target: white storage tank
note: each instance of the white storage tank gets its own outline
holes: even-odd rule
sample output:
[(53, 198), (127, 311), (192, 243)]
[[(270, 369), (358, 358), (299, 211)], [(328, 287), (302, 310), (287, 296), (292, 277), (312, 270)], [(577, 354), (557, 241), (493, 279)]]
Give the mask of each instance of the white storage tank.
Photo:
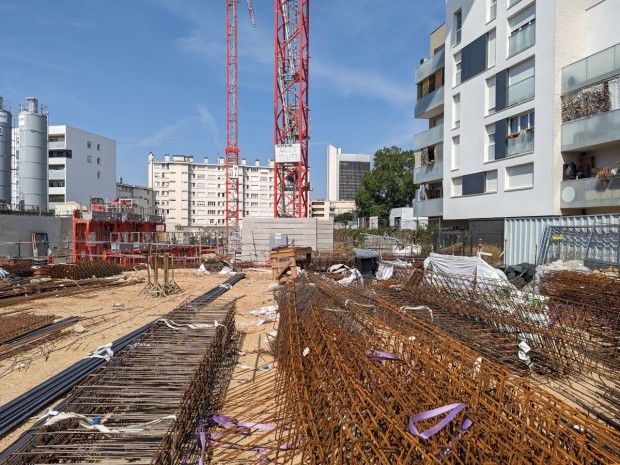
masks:
[(4, 203), (11, 204), (11, 157), (12, 125), (12, 114), (10, 110), (10, 106), (4, 103), (3, 99), (0, 95), (0, 204)]
[(48, 124), (47, 111), (44, 106), (40, 106), (36, 98), (27, 98), (27, 106), (20, 105), (18, 131), (19, 135), (18, 154), (18, 185), (19, 191), (18, 198), (20, 205), (28, 209), (35, 208), (41, 210), (47, 210), (48, 200)]

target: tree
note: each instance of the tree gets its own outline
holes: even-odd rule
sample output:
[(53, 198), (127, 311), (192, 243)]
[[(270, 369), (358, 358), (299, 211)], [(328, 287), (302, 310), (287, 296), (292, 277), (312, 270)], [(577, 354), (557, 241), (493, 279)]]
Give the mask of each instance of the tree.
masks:
[(341, 223), (347, 223), (353, 220), (353, 213), (351, 212), (345, 212), (334, 216), (334, 222)]
[(378, 150), (374, 155), (374, 165), (372, 170), (364, 175), (361, 187), (354, 198), (358, 215), (364, 217), (377, 216), (384, 219), (388, 218), (390, 209), (394, 208), (410, 206), (415, 194), (415, 189), (413, 181), (414, 157), (414, 151), (403, 151), (400, 147), (393, 146)]

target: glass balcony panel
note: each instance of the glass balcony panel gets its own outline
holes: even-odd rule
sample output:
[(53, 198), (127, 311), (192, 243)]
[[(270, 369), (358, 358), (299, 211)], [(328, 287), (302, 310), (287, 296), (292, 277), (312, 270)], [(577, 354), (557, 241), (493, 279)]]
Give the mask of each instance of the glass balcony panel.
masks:
[(443, 178), (443, 163), (437, 162), (432, 165), (423, 166), (414, 169), (414, 183), (416, 184), (440, 180)]
[(535, 40), (536, 23), (533, 23), (528, 26), (520, 31), (516, 32), (509, 37), (509, 55), (513, 55), (526, 48), (534, 44)]
[(443, 212), (443, 198), (436, 198), (438, 199), (433, 199), (421, 201), (417, 201), (413, 202), (414, 210), (414, 216), (431, 217), (442, 216)]
[(563, 181), (561, 184), (561, 200), (560, 204), (561, 208), (581, 208), (608, 207), (620, 205), (620, 175), (610, 177), (608, 180), (602, 180), (596, 177), (576, 180)]
[(620, 74), (620, 43), (614, 46), (585, 58), (567, 66), (562, 69), (562, 93), (564, 94), (596, 82), (608, 77)]
[(414, 113), (416, 118), (425, 117), (431, 117), (429, 116), (422, 116), (429, 114), (433, 110), (438, 108), (443, 105), (444, 97), (444, 87), (441, 87), (421, 98), (416, 101), (415, 106)]
[(65, 148), (65, 141), (51, 141), (49, 142), (48, 143), (48, 148)]
[(431, 75), (437, 71), (445, 66), (445, 50), (444, 48), (419, 66), (415, 71), (415, 83), (418, 84), (425, 78)]
[(620, 141), (620, 109), (562, 124), (562, 131), (561, 138), (563, 151), (582, 151), (586, 149), (594, 148), (598, 145), (613, 142)]
[(414, 150), (416, 151), (429, 146), (439, 143), (443, 140), (443, 131), (444, 127), (442, 123), (438, 125), (414, 136)]
[(50, 170), (48, 175), (48, 179), (51, 180), (64, 180), (66, 176), (66, 170), (62, 169), (64, 170)]
[(511, 85), (508, 89), (508, 104), (509, 106), (534, 97), (535, 93), (535, 75), (530, 77)]
[(531, 132), (527, 132), (516, 137), (511, 138), (507, 140), (507, 155), (510, 156), (522, 153), (531, 152), (534, 150), (534, 133), (532, 130)]
[(508, 5), (510, 7), (511, 7), (516, 4), (520, 2), (522, 0), (509, 0)]

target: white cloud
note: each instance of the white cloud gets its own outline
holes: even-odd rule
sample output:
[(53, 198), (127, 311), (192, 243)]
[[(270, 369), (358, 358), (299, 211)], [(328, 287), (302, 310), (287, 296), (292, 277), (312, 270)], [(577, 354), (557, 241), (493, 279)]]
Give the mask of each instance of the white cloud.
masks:
[(327, 65), (320, 61), (315, 59), (310, 65), (311, 73), (323, 80), (330, 81), (344, 96), (359, 95), (373, 99), (382, 100), (395, 106), (402, 106), (411, 105), (414, 100), (414, 92), (412, 87), (402, 85), (398, 83), (391, 81), (385, 76), (374, 72), (331, 64)]
[(198, 107), (198, 111), (200, 115), (200, 119), (203, 124), (207, 127), (211, 134), (213, 142), (216, 146), (219, 146), (219, 132), (215, 117), (213, 115), (205, 105), (199, 103)]
[(195, 122), (199, 118), (196, 116), (187, 116), (169, 125), (157, 130), (151, 135), (141, 140), (127, 144), (122, 144), (124, 148), (153, 147), (159, 146), (165, 139), (189, 125)]

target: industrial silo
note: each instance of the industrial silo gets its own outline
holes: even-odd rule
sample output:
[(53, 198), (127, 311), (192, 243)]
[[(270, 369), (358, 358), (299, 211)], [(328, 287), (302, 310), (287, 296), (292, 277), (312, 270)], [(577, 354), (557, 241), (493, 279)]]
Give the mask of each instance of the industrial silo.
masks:
[(18, 199), (20, 204), (27, 208), (35, 208), (46, 210), (48, 203), (48, 127), (47, 112), (45, 108), (40, 106), (36, 98), (28, 98), (27, 106), (20, 106), (18, 130), (19, 137), (18, 152)]
[(12, 115), (9, 106), (4, 104), (2, 96), (0, 99), (0, 204), (11, 204), (11, 151), (12, 129)]

